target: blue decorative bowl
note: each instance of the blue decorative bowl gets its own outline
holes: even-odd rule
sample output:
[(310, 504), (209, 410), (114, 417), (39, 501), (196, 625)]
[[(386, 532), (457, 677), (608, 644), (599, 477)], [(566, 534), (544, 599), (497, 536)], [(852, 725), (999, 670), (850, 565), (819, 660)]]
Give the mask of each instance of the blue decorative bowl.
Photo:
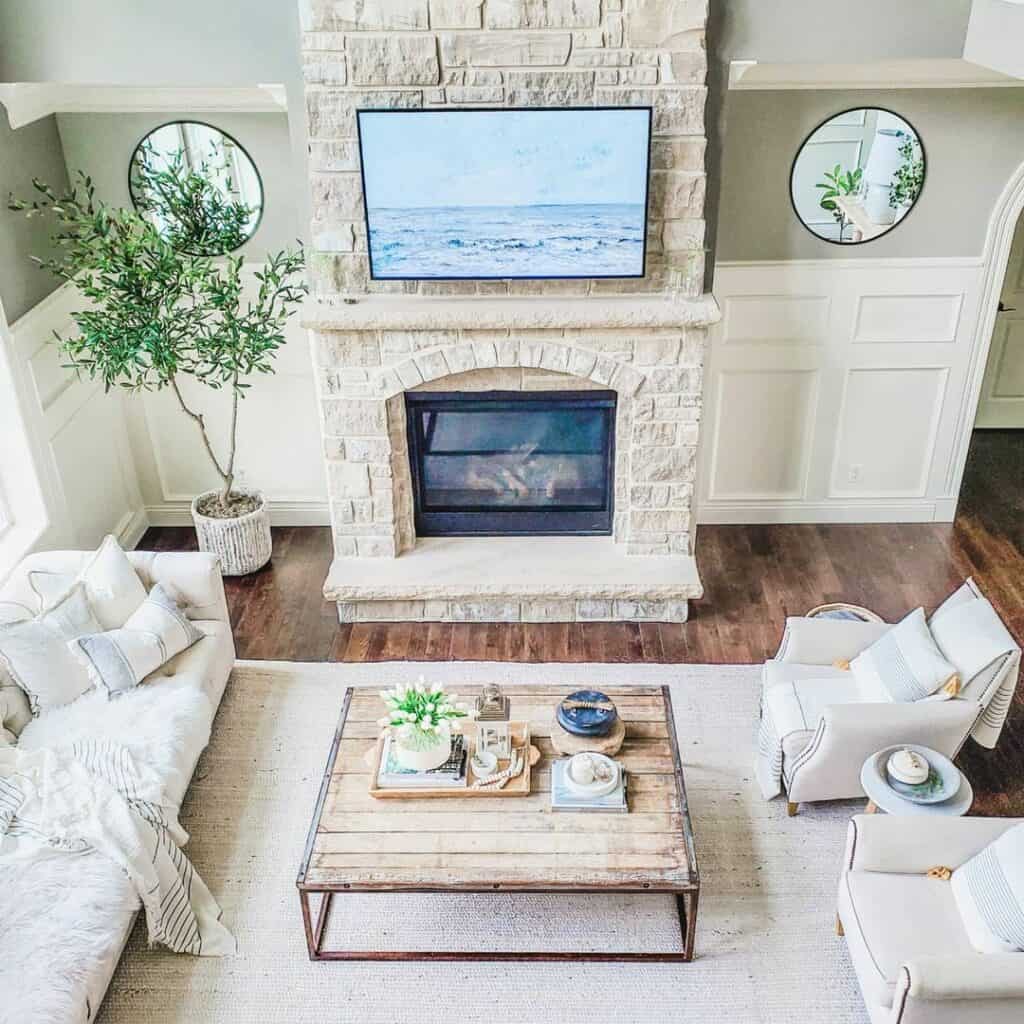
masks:
[[(600, 708), (566, 708), (563, 700), (556, 709), (556, 720), (565, 731), (574, 735), (599, 737), (605, 735), (611, 730), (617, 719), (617, 711)], [(606, 694), (592, 690), (580, 690), (570, 694), (565, 700), (595, 703), (612, 703)]]

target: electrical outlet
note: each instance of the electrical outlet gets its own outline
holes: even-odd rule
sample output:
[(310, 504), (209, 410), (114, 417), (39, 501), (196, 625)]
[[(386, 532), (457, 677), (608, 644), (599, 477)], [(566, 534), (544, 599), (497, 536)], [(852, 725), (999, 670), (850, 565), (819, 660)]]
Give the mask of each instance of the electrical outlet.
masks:
[(862, 464), (850, 464), (848, 471), (848, 483), (855, 483), (859, 482), (861, 476), (862, 468)]

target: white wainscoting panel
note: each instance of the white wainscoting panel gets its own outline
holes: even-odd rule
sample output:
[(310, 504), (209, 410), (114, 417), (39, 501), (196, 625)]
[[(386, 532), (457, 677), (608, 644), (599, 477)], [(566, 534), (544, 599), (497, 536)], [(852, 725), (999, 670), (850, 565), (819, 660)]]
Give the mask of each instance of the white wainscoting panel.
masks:
[[(714, 447), (708, 493), (716, 499), (747, 498), (754, 493), (767, 500), (803, 498), (810, 453), (810, 432), (816, 388), (816, 370), (723, 370), (717, 377), (716, 419), (715, 434), (720, 442)], [(746, 414), (742, 417), (729, 414), (734, 408), (743, 408)], [(763, 428), (750, 431), (751, 422)]]
[(46, 520), (36, 546), (82, 548), (96, 547), (105, 535), (114, 532), (125, 546), (135, 546), (147, 524), (128, 438), (123, 395), (117, 392), (105, 393), (101, 384), (76, 375), (65, 368), (53, 332), (66, 335), (75, 329), (70, 315), (79, 302), (74, 291), (61, 287), (11, 325), (15, 383), (28, 434), (34, 468), (42, 489)]
[(958, 497), (947, 490), (954, 473), (956, 418), (965, 392), (978, 311), (981, 261), (970, 259), (902, 260), (845, 259), (841, 260), (717, 264), (713, 290), (726, 315), (711, 333), (706, 373), (704, 430), (700, 439), (697, 521), (712, 523), (950, 521)]
[(815, 343), (827, 326), (830, 301), (828, 295), (792, 296), (739, 296), (726, 298), (723, 303), (724, 341), (732, 344), (748, 342), (781, 342), (789, 344)]
[[(927, 494), (928, 470), (931, 465), (948, 372), (947, 368), (879, 368), (853, 368), (847, 375), (837, 441), (830, 497), (923, 497)], [(882, 450), (888, 453), (885, 459), (877, 457)]]
[(863, 295), (859, 297), (854, 339), (858, 343), (955, 343), (963, 297), (963, 292), (946, 295)]

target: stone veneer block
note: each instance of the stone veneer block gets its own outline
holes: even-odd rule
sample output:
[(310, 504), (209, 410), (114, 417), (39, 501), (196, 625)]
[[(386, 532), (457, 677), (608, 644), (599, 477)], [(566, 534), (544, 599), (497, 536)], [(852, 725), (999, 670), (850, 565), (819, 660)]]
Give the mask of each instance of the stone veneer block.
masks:
[(437, 85), (440, 79), (436, 40), (433, 35), (407, 35), (390, 33), (380, 35), (354, 34), (347, 37), (346, 50), (352, 82), (357, 85)]
[(430, 25), (431, 29), (448, 28), (480, 28), (482, 24), (482, 14), (483, 0), (429, 0), (429, 9)]
[(488, 0), (485, 11), (484, 25), (489, 29), (550, 28), (579, 28), (599, 25), (601, 19), (600, 0)]
[(442, 62), (447, 67), (495, 67), (541, 65), (545, 66), (564, 65), (568, 61), (572, 39), (570, 33), (527, 32), (513, 35), (488, 33), (443, 33), (440, 38)]
[(353, 29), (370, 30), (406, 30), (425, 29), (429, 26), (428, 0), (300, 0), (300, 19), (303, 30), (307, 32), (334, 32)]

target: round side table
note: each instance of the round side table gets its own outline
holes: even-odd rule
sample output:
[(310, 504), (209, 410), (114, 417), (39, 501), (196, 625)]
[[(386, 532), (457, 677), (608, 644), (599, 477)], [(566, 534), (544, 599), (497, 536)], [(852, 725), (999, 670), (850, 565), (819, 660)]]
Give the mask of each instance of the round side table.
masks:
[[(884, 774), (884, 759), (879, 756), (883, 753), (887, 756), (903, 745), (899, 745), (871, 755), (865, 762), (861, 771), (861, 784), (869, 800), (864, 813), (875, 813), (880, 810), (890, 814), (936, 816), (963, 816), (968, 812), (973, 801), (973, 790), (967, 777), (960, 771), (960, 787), (952, 797), (944, 801), (930, 804), (915, 803), (902, 797), (893, 790)], [(943, 756), (927, 748), (914, 746), (927, 757), (939, 759)]]

